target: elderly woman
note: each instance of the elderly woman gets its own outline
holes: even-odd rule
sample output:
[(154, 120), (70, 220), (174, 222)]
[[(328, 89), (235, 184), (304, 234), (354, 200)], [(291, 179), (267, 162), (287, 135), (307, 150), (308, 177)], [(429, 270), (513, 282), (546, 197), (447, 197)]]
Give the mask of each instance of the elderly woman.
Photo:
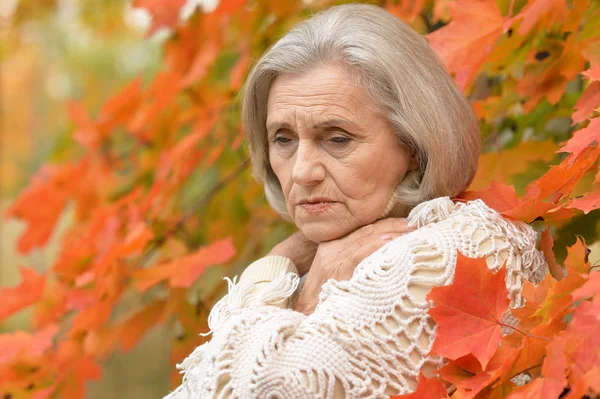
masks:
[(506, 262), (506, 282), (513, 307), (523, 305), (520, 291), (524, 280), (536, 282), (544, 277), (547, 267), (536, 247), (536, 234), (527, 224), (506, 220), (479, 200), (463, 204), (450, 199), (468, 187), (476, 171), (480, 149), (478, 124), (468, 103), (456, 87), (425, 39), (388, 12), (371, 5), (344, 5), (330, 8), (297, 25), (265, 53), (254, 67), (245, 86), (242, 115), (256, 178), (264, 183), (267, 199), (274, 209), (300, 229), (246, 269), (237, 284), (231, 281), (229, 293), (215, 305), (209, 317), (212, 339), (195, 350), (180, 366), (184, 373), (183, 384), (167, 398), (377, 398), (414, 391), (420, 370), (430, 374), (441, 362), (428, 354), (435, 336), (435, 325), (429, 315), (426, 294), (432, 287), (451, 283), (458, 251), (469, 257), (485, 257), (489, 268), (496, 271)]

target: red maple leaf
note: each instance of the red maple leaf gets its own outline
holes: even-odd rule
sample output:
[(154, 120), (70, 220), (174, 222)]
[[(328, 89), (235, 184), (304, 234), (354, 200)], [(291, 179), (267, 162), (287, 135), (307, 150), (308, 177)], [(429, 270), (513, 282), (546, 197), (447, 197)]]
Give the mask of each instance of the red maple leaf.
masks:
[(443, 382), (438, 378), (425, 378), (421, 372), (419, 375), (417, 389), (413, 392), (409, 394), (401, 395), (394, 395), (389, 398), (391, 399), (440, 399), (448, 397), (446, 388)]
[(30, 305), (35, 303), (41, 298), (45, 285), (46, 277), (37, 273), (34, 269), (20, 268), (21, 282), (18, 286), (11, 288), (7, 287), (0, 289), (0, 303), (3, 303), (0, 307), (0, 321), (12, 314)]
[(440, 287), (434, 287), (427, 296), (427, 300), (432, 300), (435, 305), (429, 312), (438, 325), (435, 341), (431, 353), (455, 360), (471, 353), (480, 363), (484, 370), (497, 349), (502, 338), (501, 325), (501, 320), (508, 308), (509, 300), (505, 283), (505, 269), (503, 268), (495, 274), (488, 269), (485, 258), (475, 259), (466, 257), (459, 252), (457, 259), (454, 281), (451, 285)]

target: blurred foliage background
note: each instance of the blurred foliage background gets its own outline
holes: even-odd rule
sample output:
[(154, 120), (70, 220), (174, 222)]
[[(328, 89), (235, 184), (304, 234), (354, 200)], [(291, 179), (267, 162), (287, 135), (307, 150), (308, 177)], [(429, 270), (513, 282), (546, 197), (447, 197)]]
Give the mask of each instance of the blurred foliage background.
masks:
[[(162, 46), (167, 36), (165, 31), (150, 38), (145, 36), (152, 18), (144, 9), (134, 8), (128, 0), (2, 0), (0, 4), (0, 61), (1, 65), (0, 88), (0, 203), (3, 211), (42, 164), (50, 160), (60, 161), (71, 144), (74, 125), (68, 118), (65, 102), (69, 99), (79, 99), (91, 113), (97, 113), (105, 99), (136, 77), (142, 76), (146, 84), (160, 67)], [(100, 382), (90, 384), (89, 398), (160, 398), (168, 389), (168, 376), (171, 370), (168, 359), (170, 346), (164, 338), (166, 333), (160, 326), (134, 351), (108, 361), (105, 370), (105, 378)], [(15, 243), (25, 227), (15, 219), (0, 221), (0, 286), (15, 285), (19, 280), (17, 265), (28, 265), (42, 271), (55, 259), (61, 235), (72, 219), (72, 215), (66, 213), (48, 245), (27, 255), (18, 254)], [(0, 331), (9, 331), (26, 326), (29, 314), (23, 313), (0, 325)]]
[[(20, 375), (13, 392), (25, 392), (30, 377), (42, 387), (75, 398), (84, 391), (69, 378), (89, 381), (85, 398), (160, 398), (178, 380), (171, 365), (202, 341), (196, 335), (206, 329), (206, 312), (226, 288), (220, 277), (233, 276), (293, 230), (268, 208), (261, 188), (250, 176), (237, 110), (237, 94), (251, 62), (298, 20), (339, 1), (223, 0), (213, 14), (203, 15), (218, 6), (212, 0), (4, 0), (0, 2), (1, 45), (0, 164), (2, 214), (14, 202), (11, 217), (29, 209), (50, 209), (39, 222), (36, 212), (27, 213), (26, 223), (6, 217), (1, 222), (0, 287), (18, 285), (20, 265), (50, 276), (34, 300), (36, 307), (1, 319), (0, 332), (39, 330), (57, 320), (62, 326), (60, 345), (30, 361), (37, 365), (64, 358), (70, 369), (59, 374), (66, 379), (54, 387), (55, 369)], [(526, 12), (537, 0), (485, 0), (488, 10), (465, 6), (460, 17), (466, 30), (459, 41), (468, 42), (467, 54), (481, 57), (481, 62), (465, 65), (471, 68), (467, 81), (463, 75), (460, 87), (468, 94), (481, 121), (484, 154), (473, 189), (480, 190), (493, 179), (513, 186), (521, 196), (529, 183), (548, 172), (551, 165), (561, 165), (567, 156), (555, 153), (592, 114), (587, 113), (576, 127), (570, 117), (583, 92), (594, 87), (579, 74), (593, 60), (600, 63), (600, 41), (596, 41), (600, 19), (598, 1), (572, 0), (547, 15), (537, 7), (537, 17)], [(424, 34), (449, 25), (449, 0), (393, 0), (377, 2)], [(595, 210), (551, 223), (559, 263), (578, 233), (596, 248), (600, 211)], [(474, 26), (491, 9), (501, 17), (519, 13), (535, 21), (526, 32), (518, 35), (497, 30), (484, 37)], [(598, 162), (592, 161), (566, 194), (574, 197), (591, 191)], [(77, 357), (90, 356), (89, 375), (77, 375)], [(95, 378), (95, 361), (102, 366), (102, 379)], [(580, 47), (589, 50), (585, 60), (579, 53)], [(563, 17), (574, 23), (570, 28), (559, 20)], [(228, 252), (223, 260), (214, 259), (215, 254)], [(545, 224), (538, 220), (533, 224), (541, 230)], [(190, 275), (175, 275), (188, 267)], [(577, 60), (576, 66), (565, 64), (565, 60)], [(213, 264), (224, 264), (225, 268), (207, 268)], [(594, 250), (592, 264), (599, 258)]]

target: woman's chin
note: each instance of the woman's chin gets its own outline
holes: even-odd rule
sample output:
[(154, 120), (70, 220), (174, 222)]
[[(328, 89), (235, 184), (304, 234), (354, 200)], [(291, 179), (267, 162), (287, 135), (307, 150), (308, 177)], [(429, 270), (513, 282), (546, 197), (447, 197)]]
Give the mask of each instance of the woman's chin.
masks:
[(306, 237), (308, 239), (313, 242), (318, 243), (334, 240), (342, 237), (350, 232), (342, 228), (342, 226), (333, 224), (325, 223), (320, 223), (318, 224), (313, 223), (306, 225), (296, 225), (300, 230)]

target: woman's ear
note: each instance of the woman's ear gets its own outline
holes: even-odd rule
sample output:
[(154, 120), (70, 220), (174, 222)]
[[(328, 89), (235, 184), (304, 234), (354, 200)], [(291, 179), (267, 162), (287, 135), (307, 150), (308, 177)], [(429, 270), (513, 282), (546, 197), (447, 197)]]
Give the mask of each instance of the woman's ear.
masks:
[(416, 157), (412, 155), (408, 166), (408, 171), (414, 171), (418, 170), (419, 167), (419, 163)]

